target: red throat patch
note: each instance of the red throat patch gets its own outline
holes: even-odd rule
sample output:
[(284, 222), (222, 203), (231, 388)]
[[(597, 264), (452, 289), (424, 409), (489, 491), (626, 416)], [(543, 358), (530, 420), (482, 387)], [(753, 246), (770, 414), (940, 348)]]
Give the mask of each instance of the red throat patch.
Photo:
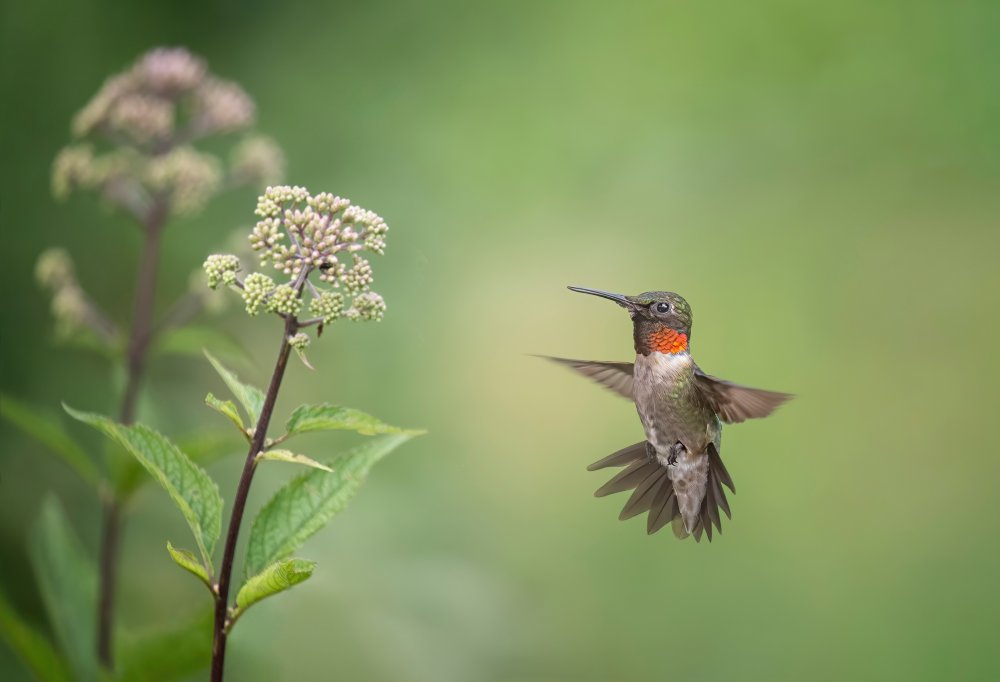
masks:
[(677, 331), (666, 327), (663, 327), (647, 335), (646, 343), (650, 350), (666, 354), (673, 354), (686, 351), (688, 347), (688, 338), (686, 334)]

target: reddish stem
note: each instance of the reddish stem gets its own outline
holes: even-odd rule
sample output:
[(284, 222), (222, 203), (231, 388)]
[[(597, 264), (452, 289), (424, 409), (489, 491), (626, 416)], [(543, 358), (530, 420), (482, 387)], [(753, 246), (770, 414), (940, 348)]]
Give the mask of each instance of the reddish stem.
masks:
[(216, 591), (211, 678), (212, 682), (222, 682), (227, 638), (226, 628), (228, 616), (228, 602), (235, 552), (241, 524), (256, 464), (256, 456), (262, 449), (291, 350), (288, 340), (298, 329), (298, 323), (294, 316), (288, 316), (285, 320), (280, 349), (240, 479), (233, 504)]

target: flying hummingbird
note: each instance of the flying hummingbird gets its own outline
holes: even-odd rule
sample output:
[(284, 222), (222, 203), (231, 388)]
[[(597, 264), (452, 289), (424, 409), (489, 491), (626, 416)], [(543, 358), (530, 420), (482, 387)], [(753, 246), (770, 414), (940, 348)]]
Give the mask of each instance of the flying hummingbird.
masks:
[(733, 482), (720, 457), (722, 423), (738, 423), (747, 419), (765, 417), (792, 395), (741, 386), (705, 374), (692, 360), (689, 349), (692, 320), (690, 305), (675, 292), (654, 291), (631, 296), (572, 286), (569, 290), (608, 298), (627, 310), (633, 322), (635, 362), (604, 362), (549, 358), (568, 366), (634, 402), (647, 439), (620, 450), (588, 466), (588, 471), (613, 466), (626, 468), (595, 492), (596, 497), (634, 489), (619, 517), (622, 521), (647, 511), (647, 532), (652, 535), (669, 522), (678, 539), (693, 535), (698, 542), (704, 532), (711, 541), (713, 524), (721, 534), (720, 507), (730, 519), (731, 513), (722, 485), (735, 492)]

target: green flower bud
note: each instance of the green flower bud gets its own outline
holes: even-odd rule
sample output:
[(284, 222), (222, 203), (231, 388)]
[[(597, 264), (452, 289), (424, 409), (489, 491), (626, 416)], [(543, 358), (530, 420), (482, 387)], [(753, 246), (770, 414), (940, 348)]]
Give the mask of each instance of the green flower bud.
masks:
[(306, 333), (300, 332), (288, 338), (288, 342), (291, 347), (297, 351), (303, 351), (309, 346), (311, 339)]
[(296, 291), (290, 285), (284, 284), (277, 287), (273, 292), (267, 302), (267, 311), (292, 316), (297, 316), (301, 308), (302, 303)]
[(373, 281), (373, 273), (372, 268), (369, 262), (355, 253), (353, 256), (354, 265), (343, 274), (341, 281), (349, 293), (354, 294), (358, 294), (366, 290)]
[(323, 291), (318, 298), (313, 298), (310, 304), (310, 312), (317, 317), (321, 317), (324, 325), (329, 324), (341, 317), (344, 307), (344, 296), (338, 292)]
[(259, 314), (261, 306), (267, 298), (275, 289), (275, 282), (269, 277), (261, 273), (252, 273), (244, 280), (244, 288), (242, 292), (243, 297), (246, 304), (246, 311), (252, 316)]
[(380, 321), (383, 317), (386, 310), (386, 305), (383, 298), (379, 294), (372, 292), (366, 292), (358, 295), (354, 298), (352, 307), (345, 312), (345, 316), (349, 319), (356, 321)]
[(210, 288), (215, 289), (221, 283), (227, 286), (234, 284), (236, 281), (236, 274), (240, 267), (239, 259), (235, 255), (225, 254), (214, 254), (209, 256), (203, 264), (203, 268), (208, 277), (208, 284)]

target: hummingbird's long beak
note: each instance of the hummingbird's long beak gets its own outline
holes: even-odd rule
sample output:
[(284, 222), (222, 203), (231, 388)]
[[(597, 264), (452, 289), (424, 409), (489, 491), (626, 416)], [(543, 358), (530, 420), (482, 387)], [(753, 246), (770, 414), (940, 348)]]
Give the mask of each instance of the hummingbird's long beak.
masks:
[(598, 296), (609, 299), (630, 310), (633, 310), (635, 306), (624, 295), (598, 290), (580, 287), (568, 286), (571, 291)]

